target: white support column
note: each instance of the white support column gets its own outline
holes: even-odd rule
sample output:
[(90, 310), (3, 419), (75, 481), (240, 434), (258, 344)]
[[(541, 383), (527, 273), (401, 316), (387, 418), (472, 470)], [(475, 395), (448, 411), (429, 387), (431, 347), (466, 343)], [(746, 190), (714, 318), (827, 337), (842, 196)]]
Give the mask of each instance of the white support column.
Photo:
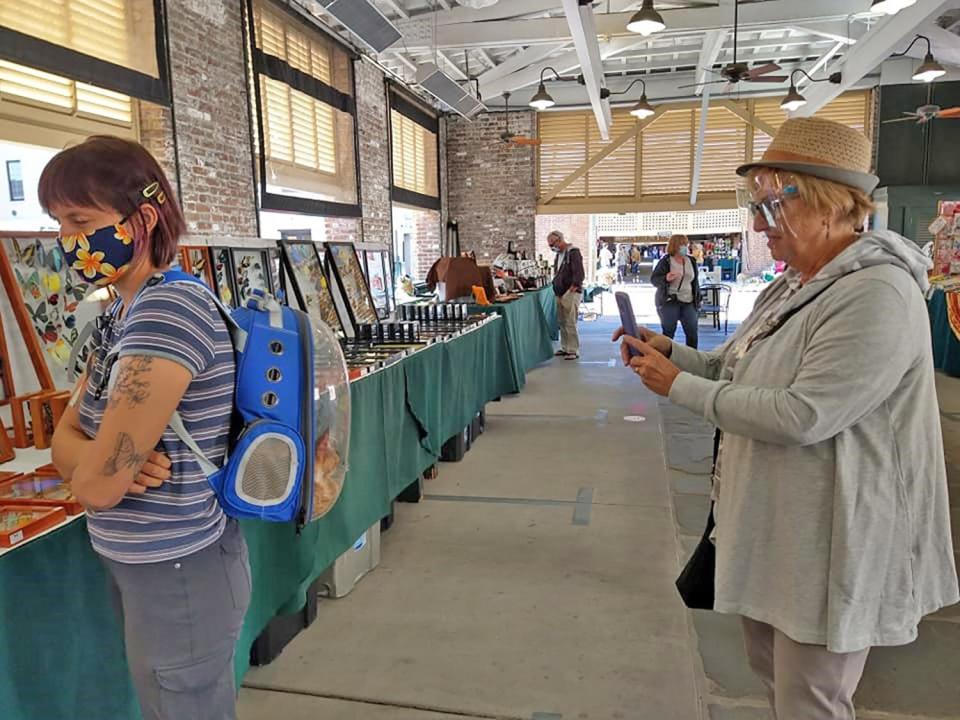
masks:
[(588, 5), (580, 5), (579, 0), (563, 0), (563, 7), (576, 51), (587, 91), (596, 119), (601, 138), (605, 141), (609, 140), (609, 133), (612, 122), (612, 115), (609, 100), (601, 98), (601, 92), (605, 86), (602, 57), (600, 51), (592, 7)]
[(870, 32), (847, 53), (842, 69), (843, 76), (841, 84), (822, 83), (811, 86), (806, 93), (807, 104), (793, 114), (797, 116), (811, 116), (848, 89), (885, 60), (893, 53), (904, 48), (909, 42), (917, 28), (934, 19), (944, 10), (954, 5), (952, 0), (919, 0), (916, 4), (880, 21)]
[[(724, 30), (709, 31), (704, 35), (703, 42), (697, 65), (697, 83), (705, 83), (715, 78), (710, 71), (719, 57), (727, 38), (728, 31)], [(704, 88), (702, 85), (695, 90), (697, 95), (703, 94)]]
[(691, 187), (690, 206), (696, 206), (700, 179), (702, 170), (706, 129), (710, 104), (710, 89), (708, 85), (704, 90), (702, 98), (700, 122), (698, 134), (698, 140), (696, 146)]

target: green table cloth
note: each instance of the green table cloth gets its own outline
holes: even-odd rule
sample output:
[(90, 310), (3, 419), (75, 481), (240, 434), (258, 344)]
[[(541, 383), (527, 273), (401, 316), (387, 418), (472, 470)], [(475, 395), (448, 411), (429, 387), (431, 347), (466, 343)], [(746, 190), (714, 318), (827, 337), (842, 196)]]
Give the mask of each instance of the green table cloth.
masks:
[(546, 287), (534, 292), (525, 293), (520, 299), (506, 303), (494, 303), (489, 306), (471, 306), (471, 310), (502, 315), (505, 324), (514, 383), (513, 392), (519, 392), (525, 385), (527, 372), (538, 365), (550, 359), (553, 355), (552, 339), (558, 337), (559, 329), (556, 319), (556, 301), (551, 287)]
[[(238, 645), (236, 668), (238, 680), (247, 670), (251, 645), (273, 617), (302, 609), (310, 584), (368, 528), (389, 512), (390, 502), (438, 458), (440, 443), (464, 427), (485, 404), (513, 389), (505, 322), (496, 321), (447, 343), (436, 344), (398, 364), (353, 383), (349, 473), (342, 497), (326, 517), (307, 526), (298, 537), (291, 525), (243, 522), (254, 580), (251, 604)], [(120, 630), (107, 593), (103, 567), (90, 547), (85, 520), (81, 519), (0, 557), (0, 719), (5, 720), (73, 720), (78, 717), (111, 720), (136, 720), (140, 716), (126, 666)]]
[(930, 318), (934, 360), (935, 367), (942, 370), (952, 377), (960, 377), (960, 343), (950, 325), (947, 307), (946, 294), (943, 290), (937, 289), (928, 301), (928, 312)]

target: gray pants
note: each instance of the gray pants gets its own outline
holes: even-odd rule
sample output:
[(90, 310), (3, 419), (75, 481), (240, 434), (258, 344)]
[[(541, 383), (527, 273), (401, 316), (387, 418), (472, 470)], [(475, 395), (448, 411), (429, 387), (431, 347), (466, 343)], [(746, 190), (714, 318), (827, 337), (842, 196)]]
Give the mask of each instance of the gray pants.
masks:
[(766, 688), (776, 720), (855, 720), (853, 697), (862, 676), (869, 650), (843, 654), (829, 652), (824, 646), (797, 643), (770, 625), (743, 618), (746, 651), (749, 664)]
[(144, 720), (235, 720), (236, 695), (233, 663), (236, 644), (250, 599), (251, 579), (246, 545), (236, 521), (229, 521), (220, 540), (204, 550), (174, 561), (136, 565), (119, 563), (104, 558), (115, 606), (122, 622), (127, 658)]
[(569, 354), (578, 355), (580, 350), (580, 342), (577, 327), (579, 308), (582, 297), (582, 293), (572, 290), (557, 299), (558, 312), (561, 340), (561, 350)]

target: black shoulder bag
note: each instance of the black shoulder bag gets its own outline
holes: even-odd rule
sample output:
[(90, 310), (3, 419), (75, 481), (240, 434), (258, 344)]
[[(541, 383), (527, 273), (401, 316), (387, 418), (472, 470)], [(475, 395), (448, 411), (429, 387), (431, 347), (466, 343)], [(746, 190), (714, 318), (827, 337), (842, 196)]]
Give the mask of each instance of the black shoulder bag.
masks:
[[(716, 549), (710, 537), (715, 527), (714, 503), (711, 503), (705, 531), (696, 548), (681, 572), (675, 583), (682, 600), (688, 608), (710, 610), (714, 608), (715, 595)], [(857, 271), (853, 270), (836, 279), (802, 304), (781, 316), (778, 321), (767, 331), (756, 339), (767, 339), (780, 329), (787, 321), (827, 290), (838, 280)], [(718, 427), (714, 435), (713, 463), (711, 474), (711, 482), (716, 468), (722, 433)]]

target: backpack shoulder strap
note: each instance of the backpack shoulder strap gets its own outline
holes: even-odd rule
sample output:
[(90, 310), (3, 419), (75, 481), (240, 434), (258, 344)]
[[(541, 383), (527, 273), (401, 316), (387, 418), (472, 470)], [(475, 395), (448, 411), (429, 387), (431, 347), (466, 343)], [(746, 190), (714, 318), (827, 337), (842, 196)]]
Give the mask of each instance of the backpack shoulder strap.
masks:
[(151, 280), (152, 284), (189, 283), (200, 286), (208, 293), (224, 320), (234, 346), (238, 352), (242, 352), (246, 346), (247, 334), (239, 325), (233, 317), (230, 309), (226, 307), (217, 295), (201, 280), (190, 274), (178, 269), (170, 269), (157, 276), (161, 280)]

